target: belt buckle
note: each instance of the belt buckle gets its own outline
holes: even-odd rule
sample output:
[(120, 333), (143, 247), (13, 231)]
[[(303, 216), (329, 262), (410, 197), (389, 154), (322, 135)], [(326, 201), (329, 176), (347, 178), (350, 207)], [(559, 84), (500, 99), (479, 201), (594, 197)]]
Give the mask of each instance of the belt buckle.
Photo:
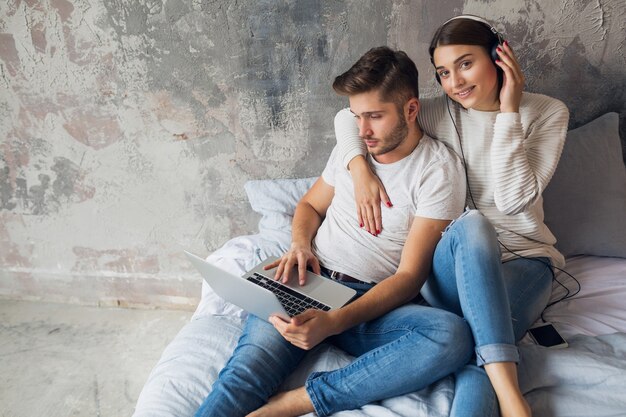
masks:
[(333, 270), (332, 269), (330, 274), (329, 274), (331, 278), (332, 279), (336, 281), (340, 280), (337, 278), (338, 272)]

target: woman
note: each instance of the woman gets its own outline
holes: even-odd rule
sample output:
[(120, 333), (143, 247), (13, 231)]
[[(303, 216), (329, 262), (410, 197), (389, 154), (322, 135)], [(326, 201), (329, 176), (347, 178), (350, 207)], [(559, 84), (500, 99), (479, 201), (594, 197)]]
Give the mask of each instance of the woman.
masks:
[[(476, 346), (476, 365), (468, 365), (456, 374), (456, 392), (451, 411), (452, 416), (481, 416), (498, 415), (498, 404), (502, 416), (531, 416), (530, 409), (518, 386), (516, 365), (519, 355), (515, 342), (520, 339), (545, 308), (550, 296), (553, 266), (563, 266), (564, 258), (553, 246), (556, 240), (543, 222), (542, 193), (554, 173), (566, 136), (569, 112), (560, 101), (541, 95), (523, 92), (524, 77), (513, 50), (497, 31), (481, 17), (466, 15), (448, 20), (436, 31), (429, 48), (430, 57), (445, 95), (423, 101), (418, 119), (424, 131), (453, 149), (464, 161), (468, 185), (466, 201), (470, 209), (448, 227), (436, 249), (431, 276), (421, 292), (429, 304), (463, 315), (471, 326)], [(366, 150), (362, 138), (368, 138), (368, 132), (359, 132), (353, 115), (346, 109), (336, 114), (335, 125), (338, 144), (344, 163), (348, 165), (354, 181), (359, 221), (374, 236), (382, 229), (380, 203), (393, 206), (380, 182), (371, 172), (363, 156)]]

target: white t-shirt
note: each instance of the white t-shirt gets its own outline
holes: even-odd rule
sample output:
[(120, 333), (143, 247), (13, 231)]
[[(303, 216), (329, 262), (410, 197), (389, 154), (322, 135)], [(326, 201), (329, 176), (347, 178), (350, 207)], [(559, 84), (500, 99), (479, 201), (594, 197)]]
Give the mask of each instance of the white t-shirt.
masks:
[(399, 265), (404, 244), (415, 216), (452, 221), (463, 211), (466, 189), (465, 179), (460, 159), (444, 145), (424, 135), (412, 153), (401, 160), (391, 164), (379, 164), (369, 155), (368, 162), (383, 183), (394, 207), (382, 207), (383, 231), (375, 237), (359, 226), (358, 222), (352, 177), (344, 165), (336, 146), (321, 176), (324, 181), (335, 188), (335, 195), (313, 242), (313, 250), (323, 266), (349, 275), (366, 282), (379, 282), (395, 273)]

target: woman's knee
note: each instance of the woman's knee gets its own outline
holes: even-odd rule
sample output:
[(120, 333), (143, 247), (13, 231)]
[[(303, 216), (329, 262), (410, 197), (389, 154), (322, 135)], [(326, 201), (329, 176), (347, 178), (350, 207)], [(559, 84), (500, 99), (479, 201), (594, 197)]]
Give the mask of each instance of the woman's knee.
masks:
[(458, 219), (455, 223), (458, 223), (457, 227), (461, 228), (472, 236), (481, 235), (496, 237), (495, 229), (489, 220), (481, 213), (477, 210), (471, 210)]
[(488, 219), (477, 210), (470, 210), (465, 213), (448, 226), (444, 235), (444, 240), (447, 234), (459, 244), (471, 249), (478, 250), (493, 251), (499, 254), (499, 248), (497, 234), (494, 227)]

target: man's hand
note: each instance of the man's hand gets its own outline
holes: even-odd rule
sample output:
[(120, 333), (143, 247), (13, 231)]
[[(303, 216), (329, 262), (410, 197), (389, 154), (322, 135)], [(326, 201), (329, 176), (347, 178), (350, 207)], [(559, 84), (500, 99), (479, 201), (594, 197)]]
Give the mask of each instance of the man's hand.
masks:
[(307, 266), (310, 266), (311, 270), (317, 274), (321, 273), (319, 262), (317, 258), (313, 253), (309, 245), (301, 245), (296, 243), (292, 243), (290, 250), (279, 259), (263, 268), (266, 270), (277, 267), (274, 279), (280, 280), (284, 283), (288, 283), (293, 268), (297, 265), (298, 270), (299, 284), (303, 286), (306, 282), (306, 274)]
[(305, 350), (309, 350), (316, 346), (328, 337), (332, 335), (340, 333), (340, 329), (335, 329), (336, 320), (333, 320), (333, 312), (327, 312), (320, 310), (310, 309), (294, 317), (288, 322), (276, 316), (270, 317), (270, 322), (279, 332), (288, 341), (295, 346)]
[(292, 242), (290, 250), (278, 260), (266, 266), (265, 270), (278, 267), (274, 277), (277, 281), (281, 278), (283, 283), (287, 283), (293, 267), (297, 265), (300, 285), (304, 285), (306, 281), (306, 270), (308, 265), (314, 273), (320, 274), (320, 266), (318, 260), (311, 250), (311, 242), (318, 230), (324, 218), (334, 196), (334, 187), (328, 184), (320, 177), (298, 203), (294, 215), (292, 225)]

